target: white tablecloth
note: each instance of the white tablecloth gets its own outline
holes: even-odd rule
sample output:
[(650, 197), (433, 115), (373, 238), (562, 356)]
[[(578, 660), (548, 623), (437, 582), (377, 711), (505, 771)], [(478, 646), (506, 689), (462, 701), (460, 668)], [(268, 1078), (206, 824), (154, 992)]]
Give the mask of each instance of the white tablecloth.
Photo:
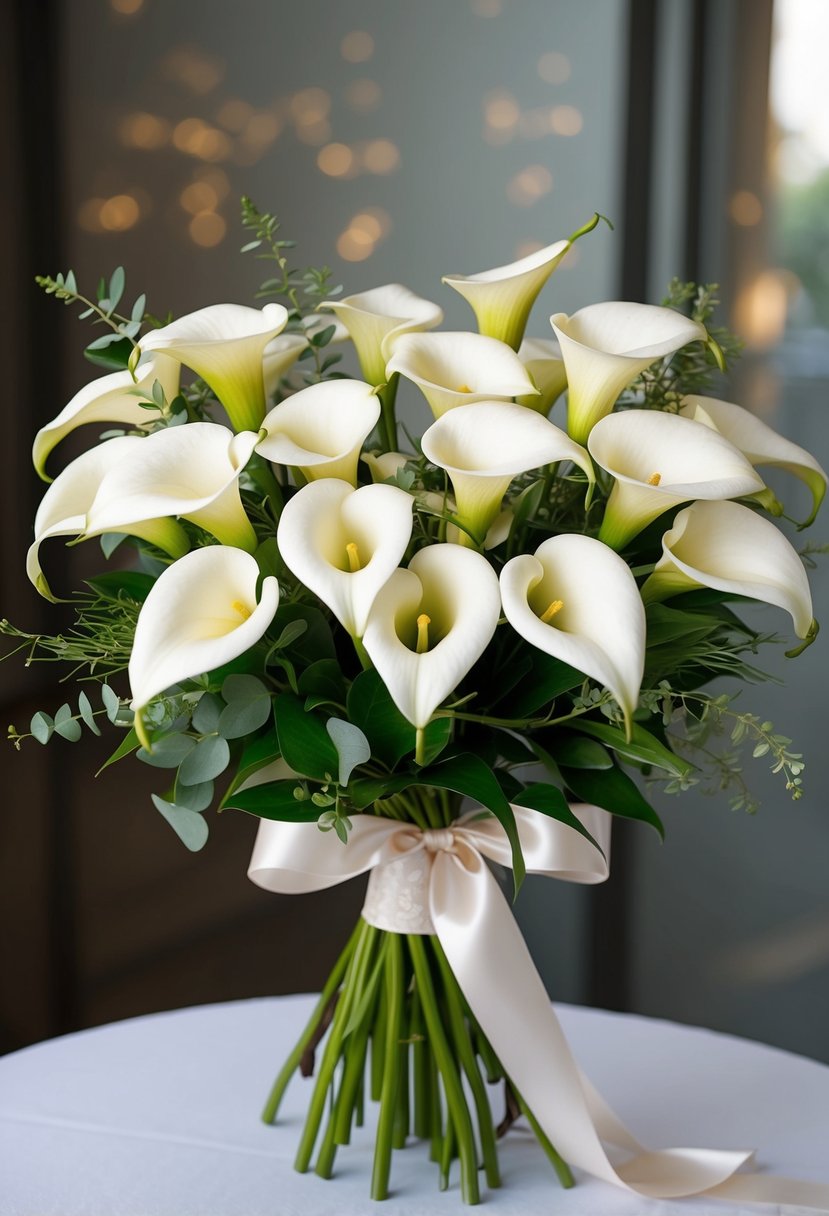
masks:
[[(449, 1192), (441, 1194), (425, 1146), (415, 1141), (393, 1157), (391, 1198), (380, 1207), (370, 1201), (371, 1135), (368, 1127), (338, 1152), (333, 1181), (295, 1174), (291, 1166), (311, 1085), (297, 1076), (288, 1090), (278, 1127), (266, 1127), (257, 1117), (273, 1077), (310, 1011), (312, 997), (296, 997), (208, 1006), (140, 1018), (43, 1043), (0, 1060), (0, 1216), (315, 1216), (461, 1214), (456, 1165)], [(648, 1146), (755, 1147), (762, 1170), (829, 1183), (829, 1068), (809, 1060), (731, 1037), (645, 1018), (561, 1006), (560, 1017), (579, 1063), (634, 1132)], [(504, 1187), (484, 1195), (486, 1207), (502, 1216), (627, 1214), (695, 1216), (700, 1213), (794, 1212), (802, 1209), (743, 1207), (711, 1200), (645, 1201), (605, 1184), (580, 1177), (576, 1188), (564, 1193), (529, 1132), (520, 1123), (499, 1145)]]

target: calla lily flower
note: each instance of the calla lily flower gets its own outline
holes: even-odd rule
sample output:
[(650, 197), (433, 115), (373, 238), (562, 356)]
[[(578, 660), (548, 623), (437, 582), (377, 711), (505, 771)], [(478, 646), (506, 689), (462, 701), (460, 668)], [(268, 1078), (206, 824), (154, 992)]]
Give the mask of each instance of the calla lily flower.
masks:
[(587, 443), (593, 460), (615, 478), (598, 538), (615, 549), (621, 549), (651, 521), (670, 508), (692, 499), (720, 500), (751, 495), (764, 490), (764, 484), (742, 453), (712, 428), (678, 415), (652, 410), (631, 410), (602, 418), (594, 427)]
[(411, 334), (398, 339), (395, 351), (386, 368), (387, 375), (398, 373), (417, 385), (426, 398), (436, 419), (452, 408), (484, 400), (509, 399), (518, 396), (537, 396), (538, 392), (522, 362), (510, 348), (496, 339), (465, 332), (442, 332), (433, 334)]
[(418, 296), (401, 284), (391, 284), (336, 300), (325, 301), (320, 307), (331, 309), (337, 318), (346, 328), (355, 346), (364, 378), (373, 386), (386, 383), (386, 365), (401, 335), (428, 330), (440, 324), (443, 318), (443, 311), (439, 306)]
[(305, 335), (292, 333), (290, 334), (281, 334), (268, 343), (263, 352), (263, 366), (264, 388), (266, 401), (270, 402), (281, 380), (298, 359), (303, 350), (309, 345)]
[(515, 350), (519, 349), (531, 308), (542, 288), (571, 246), (571, 240), (560, 240), (510, 264), (470, 275), (452, 275), (443, 277), (442, 281), (460, 293), (471, 306), (476, 316), (480, 333), (503, 341)]
[(816, 459), (806, 450), (781, 435), (749, 411), (733, 403), (696, 395), (684, 397), (680, 407), (682, 415), (712, 426), (744, 454), (753, 466), (782, 468), (802, 480), (811, 491), (813, 502), (811, 515), (800, 526), (805, 527), (813, 522), (825, 495), (827, 486), (827, 475)]
[(397, 472), (412, 458), (407, 454), (395, 451), (388, 452), (365, 452), (360, 458), (368, 467), (373, 482), (382, 483), (396, 476)]
[(500, 581), (504, 614), (514, 629), (534, 647), (576, 668), (609, 689), (623, 711), (628, 731), (637, 705), (644, 667), (646, 628), (644, 605), (627, 563), (600, 541), (578, 534), (564, 534), (546, 539), (533, 555), (527, 554), (512, 558), (503, 568)]
[(339, 478), (356, 485), (358, 461), (362, 445), (377, 423), (382, 408), (372, 385), (356, 380), (332, 380), (314, 384), (294, 394), (273, 408), (262, 422), (262, 432), (266, 433), (257, 445), (257, 452), (272, 462), (298, 468), (306, 479)]
[(625, 302), (607, 302), (588, 306), (569, 316), (560, 312), (551, 317), (551, 324), (559, 342), (569, 385), (568, 410), (568, 432), (577, 442), (584, 443), (596, 422), (610, 413), (619, 395), (648, 366), (693, 341), (706, 341), (708, 336), (704, 326), (669, 308)]
[(362, 638), (371, 607), (378, 593), (402, 559), (411, 537), (413, 500), (406, 492), (390, 485), (370, 485), (355, 489), (345, 480), (327, 478), (307, 484), (288, 501), (280, 517), (277, 538), (281, 556), (291, 572), (326, 604), (352, 637)]
[(446, 699), (479, 658), (494, 634), (500, 611), (498, 579), (488, 561), (478, 553), (449, 544), (436, 544), (420, 550), (412, 559), (408, 568), (395, 570), (374, 601), (362, 643), (401, 713), (419, 730), (425, 728), (438, 706)]
[[(513, 478), (523, 472), (557, 461), (569, 460), (584, 471), (591, 484), (595, 478), (588, 453), (547, 419), (514, 403), (486, 401), (450, 411), (430, 426), (421, 439), (422, 451), (429, 461), (446, 470), (454, 488), (458, 520), (478, 538), (483, 538), (500, 510), (502, 499)], [(468, 536), (462, 535), (463, 544), (473, 543)]]
[(546, 416), (555, 402), (567, 387), (567, 376), (558, 342), (552, 339), (524, 339), (518, 351), (518, 357), (524, 365), (538, 392), (538, 396), (517, 396), (517, 402)]
[(234, 304), (212, 305), (177, 319), (167, 326), (150, 331), (139, 340), (141, 352), (160, 351), (195, 371), (210, 387), (224, 407), (235, 430), (258, 430), (266, 410), (263, 359), (265, 348), (285, 327), (289, 315), (282, 305), (269, 303), (261, 310)]
[[(86, 533), (88, 513), (102, 482), (111, 470), (137, 457), (140, 446), (149, 441), (136, 437), (118, 437), (107, 441), (87, 451), (70, 463), (48, 488), (36, 514), (34, 529), (35, 539), (28, 551), (26, 562), (27, 575), (41, 595), (50, 600), (56, 601), (40, 566), (39, 549), (44, 540), (60, 536), (78, 536)], [(109, 530), (141, 537), (176, 558), (188, 551), (189, 541), (182, 527), (170, 518), (146, 517)]]
[(748, 507), (729, 501), (699, 501), (680, 511), (662, 541), (663, 555), (642, 587), (642, 597), (646, 603), (661, 600), (703, 586), (776, 605), (790, 614), (798, 638), (805, 639), (815, 634), (811, 597), (807, 575), (800, 556), (774, 524)]
[(127, 369), (98, 378), (82, 388), (55, 418), (37, 433), (33, 447), (33, 460), (35, 468), (41, 478), (51, 480), (45, 473), (45, 464), (52, 450), (76, 427), (90, 423), (113, 422), (123, 423), (136, 428), (155, 422), (157, 416), (142, 406), (140, 392), (150, 396), (155, 380), (160, 383), (169, 402), (179, 393), (180, 364), (161, 355), (141, 359), (136, 368), (135, 379)]
[(88, 512), (84, 536), (88, 537), (107, 532), (132, 531), (137, 522), (158, 517), (182, 517), (205, 529), (223, 543), (253, 552), (258, 542), (240, 499), (238, 478), (251, 456), (257, 441), (256, 432), (244, 432), (234, 435), (227, 427), (205, 422), (166, 428), (146, 437), (130, 454), (131, 458), (111, 467), (103, 478)]
[(279, 584), (273, 575), (263, 578), (259, 602), (256, 594), (260, 571), (256, 561), (249, 553), (221, 544), (196, 550), (180, 559), (162, 573), (152, 587), (139, 613), (129, 667), (129, 678), (139, 736), (145, 748), (149, 746), (142, 727), (140, 711), (158, 694), (183, 681), (220, 667), (246, 652), (263, 636), (274, 617), (279, 601)]

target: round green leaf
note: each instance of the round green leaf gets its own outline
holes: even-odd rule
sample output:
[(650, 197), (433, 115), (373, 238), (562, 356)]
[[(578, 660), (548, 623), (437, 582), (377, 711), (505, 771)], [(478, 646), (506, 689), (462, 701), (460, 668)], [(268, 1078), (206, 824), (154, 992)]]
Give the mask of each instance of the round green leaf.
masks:
[(182, 785), (194, 785), (213, 780), (224, 771), (230, 761), (230, 750), (226, 740), (218, 736), (208, 736), (200, 741), (185, 758), (179, 769), (178, 780)]
[(162, 768), (177, 768), (196, 745), (194, 739), (182, 734), (168, 734), (154, 741), (151, 752), (141, 747), (137, 753), (137, 758), (150, 766)]
[(239, 738), (251, 734), (267, 722), (271, 714), (271, 700), (269, 694), (247, 701), (231, 701), (222, 711), (218, 721), (218, 733), (225, 739)]
[(54, 722), (50, 716), (39, 710), (31, 719), (30, 727), (30, 731), (33, 737), (40, 743), (45, 745), (50, 739), (54, 729)]
[(218, 697), (211, 694), (204, 694), (199, 700), (192, 717), (193, 728), (201, 734), (214, 734), (217, 730), (222, 708), (222, 702)]
[(198, 851), (203, 847), (207, 840), (209, 832), (208, 824), (202, 816), (193, 810), (167, 802), (158, 795), (152, 794), (152, 800), (156, 808), (167, 821), (188, 849), (193, 852)]

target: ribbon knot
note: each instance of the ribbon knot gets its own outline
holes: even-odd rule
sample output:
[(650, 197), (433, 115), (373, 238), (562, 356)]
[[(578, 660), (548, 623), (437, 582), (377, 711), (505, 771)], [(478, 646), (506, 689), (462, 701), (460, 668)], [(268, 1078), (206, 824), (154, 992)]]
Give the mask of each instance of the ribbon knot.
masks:
[(447, 827), (440, 829), (427, 829), (423, 831), (422, 836), (423, 842), (427, 851), (433, 853), (453, 851), (455, 843), (455, 836), (453, 831)]

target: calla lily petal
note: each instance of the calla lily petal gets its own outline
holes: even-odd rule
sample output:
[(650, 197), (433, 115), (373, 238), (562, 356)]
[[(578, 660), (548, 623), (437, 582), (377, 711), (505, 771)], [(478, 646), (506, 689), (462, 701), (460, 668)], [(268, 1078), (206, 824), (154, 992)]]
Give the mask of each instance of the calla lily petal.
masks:
[(381, 483), (395, 477), (397, 473), (412, 457), (404, 453), (393, 451), (388, 452), (365, 452), (360, 458), (369, 468), (373, 483)]
[(745, 455), (752, 465), (762, 467), (779, 467), (791, 473), (804, 482), (812, 494), (813, 508), (809, 517), (800, 527), (806, 527), (814, 521), (827, 490), (827, 475), (816, 459), (806, 450), (781, 435), (749, 411), (733, 403), (697, 395), (689, 395), (684, 398), (680, 407), (682, 415), (712, 426)]
[(418, 296), (401, 284), (390, 284), (346, 297), (340, 300), (330, 300), (319, 306), (332, 310), (337, 318), (346, 328), (354, 343), (364, 378), (374, 386), (386, 382), (386, 365), (401, 335), (431, 329), (441, 323), (444, 313), (439, 306)]
[(268, 343), (263, 352), (263, 366), (264, 388), (266, 401), (270, 402), (277, 390), (281, 380), (298, 359), (303, 350), (308, 346), (307, 338), (301, 334), (289, 333), (291, 334), (281, 334)]
[(594, 474), (588, 453), (556, 426), (538, 414), (514, 403), (487, 401), (451, 410), (429, 427), (422, 437), (421, 447), (428, 460), (447, 471), (453, 485), (459, 521), (477, 537), (484, 537), (500, 509), (503, 497), (512, 479), (520, 473), (556, 461), (569, 460), (583, 470), (592, 484)]
[(742, 453), (712, 428), (678, 415), (652, 410), (633, 409), (604, 417), (592, 428), (587, 447), (594, 460), (615, 478), (598, 539), (619, 550), (649, 523), (671, 507), (692, 499), (725, 499), (746, 496), (762, 491), (765, 485)]
[(585, 443), (595, 422), (610, 413), (620, 393), (648, 366), (693, 341), (706, 341), (707, 332), (704, 326), (669, 308), (625, 302), (607, 302), (588, 306), (569, 316), (560, 312), (551, 317), (551, 324), (559, 342), (569, 385), (568, 410), (568, 432), (577, 442)]
[(407, 492), (390, 485), (368, 485), (355, 490), (348, 482), (333, 477), (307, 484), (288, 501), (280, 518), (277, 537), (280, 553), (286, 565), (299, 580), (322, 600), (352, 637), (362, 637), (374, 598), (401, 561), (411, 538), (413, 499)]
[(226, 427), (213, 423), (192, 423), (159, 431), (141, 440), (128, 462), (121, 461), (104, 475), (88, 514), (85, 536), (128, 529), (143, 519), (178, 516), (187, 519), (208, 531), (224, 544), (236, 546), (253, 552), (258, 542), (240, 499), (238, 478), (251, 456), (258, 438), (255, 432), (245, 432), (235, 435)]
[(235, 430), (258, 430), (266, 410), (263, 362), (264, 349), (285, 327), (289, 315), (282, 305), (269, 303), (261, 310), (233, 304), (212, 305), (177, 319), (167, 326), (149, 332), (140, 339), (139, 346), (142, 352), (161, 351), (190, 368), (206, 381), (224, 407)]
[(515, 262), (471, 275), (452, 275), (443, 277), (442, 281), (460, 293), (467, 301), (475, 312), (480, 333), (500, 340), (517, 350), (521, 342), (532, 305), (546, 282), (571, 246), (571, 240), (560, 240)]
[(418, 385), (437, 419), (452, 408), (483, 400), (508, 399), (518, 396), (537, 396), (538, 392), (520, 359), (507, 345), (493, 338), (465, 332), (442, 332), (433, 334), (407, 334), (397, 340), (394, 354), (386, 366), (387, 375), (398, 373)]
[(790, 543), (772, 522), (745, 506), (727, 501), (699, 501), (680, 511), (662, 541), (663, 555), (641, 589), (644, 602), (657, 601), (702, 586), (759, 600), (778, 606), (790, 614), (797, 636), (803, 640), (813, 632), (812, 604), (808, 578), (801, 559)]
[(425, 728), (438, 706), (447, 698), (479, 658), (494, 634), (500, 611), (500, 597), (497, 577), (486, 559), (474, 551), (447, 544), (436, 544), (418, 551), (406, 570), (395, 570), (374, 601), (362, 642), (400, 712), (418, 729)]
[(195, 550), (172, 565), (158, 577), (139, 613), (129, 667), (132, 707), (138, 713), (155, 696), (182, 681), (216, 669), (243, 654), (260, 640), (273, 619), (279, 600), (278, 580), (272, 576), (263, 578), (259, 603), (256, 596), (259, 568), (252, 555), (232, 547), (220, 545)]
[(559, 345), (554, 339), (524, 339), (518, 351), (518, 356), (524, 365), (538, 392), (537, 396), (517, 396), (517, 402), (546, 416), (555, 402), (567, 387), (567, 376)]
[[(135, 437), (118, 437), (107, 441), (87, 451), (70, 463), (49, 486), (36, 514), (34, 529), (35, 539), (28, 551), (26, 562), (27, 575), (38, 591), (47, 599), (55, 600), (40, 566), (39, 549), (43, 541), (56, 536), (81, 536), (87, 533), (87, 516), (101, 483), (112, 470), (134, 459), (146, 440)], [(187, 552), (189, 542), (182, 528), (172, 519), (146, 517), (108, 530), (139, 536), (156, 545), (175, 558)]]
[(142, 359), (136, 368), (135, 377), (127, 370), (101, 377), (84, 386), (52, 421), (38, 431), (33, 446), (33, 461), (38, 474), (45, 480), (52, 480), (45, 474), (45, 464), (52, 450), (76, 427), (92, 423), (109, 422), (125, 423), (134, 428), (145, 426), (155, 421), (157, 416), (143, 407), (137, 389), (149, 396), (156, 380), (160, 383), (169, 402), (179, 393), (180, 364), (160, 354)]
[(637, 705), (644, 667), (646, 626), (644, 606), (634, 578), (626, 562), (600, 541), (577, 534), (564, 534), (546, 539), (533, 555), (521, 555), (507, 562), (501, 574), (501, 592), (505, 616), (514, 629), (534, 647), (572, 666), (609, 689), (623, 711), (628, 728)]
[(257, 451), (268, 460), (287, 466), (298, 467), (306, 479), (337, 478), (356, 484), (358, 461), (362, 445), (377, 423), (382, 408), (372, 385), (356, 380), (332, 380), (314, 384), (294, 394), (273, 408), (261, 424), (266, 434), (257, 445)]

